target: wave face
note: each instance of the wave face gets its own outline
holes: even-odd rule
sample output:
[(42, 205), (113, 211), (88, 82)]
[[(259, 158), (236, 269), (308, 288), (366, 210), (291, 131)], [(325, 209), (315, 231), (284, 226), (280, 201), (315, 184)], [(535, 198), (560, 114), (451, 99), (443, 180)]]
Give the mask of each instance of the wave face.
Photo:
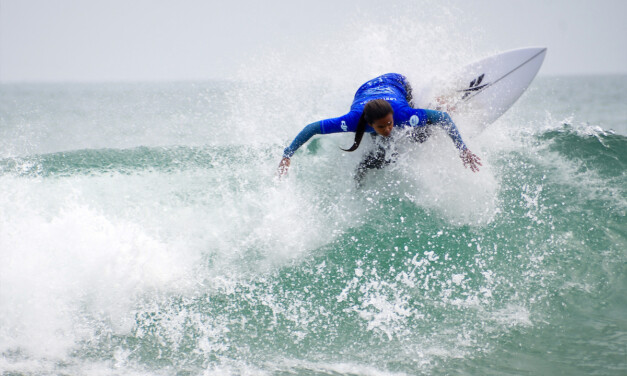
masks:
[[(319, 60), (308, 63), (297, 53), (286, 57), (272, 56), (243, 72), (238, 83), (67, 85), (3, 85), (0, 154), (0, 370), (12, 374), (223, 374), (372, 375), (458, 374), (625, 374), (627, 339), (627, 253), (627, 157), (625, 77), (541, 77), (505, 116), (484, 130), (458, 124), (469, 146), (485, 163), (478, 175), (464, 169), (447, 137), (439, 133), (422, 145), (399, 143), (400, 156), (396, 164), (369, 174), (362, 189), (356, 189), (352, 174), (368, 142), (355, 154), (340, 151), (352, 142), (350, 137), (330, 136), (315, 138), (294, 156), (289, 178), (278, 182), (273, 176), (284, 146), (306, 123), (343, 112), (360, 80), (391, 61), (381, 60), (322, 85), (319, 78), (334, 75)], [(396, 49), (380, 41), (384, 28), (355, 42)], [(296, 61), (312, 74), (305, 79), (285, 69)], [(326, 62), (341, 60), (340, 55), (326, 55)], [(282, 71), (289, 79), (275, 80)], [(428, 56), (419, 61), (429, 67)]]

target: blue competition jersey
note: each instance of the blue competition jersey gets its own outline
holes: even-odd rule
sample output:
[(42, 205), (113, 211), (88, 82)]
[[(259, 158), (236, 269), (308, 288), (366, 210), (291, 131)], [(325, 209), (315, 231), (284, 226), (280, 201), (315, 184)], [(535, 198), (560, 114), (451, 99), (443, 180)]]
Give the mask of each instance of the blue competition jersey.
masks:
[[(357, 90), (349, 112), (343, 116), (322, 120), (308, 125), (301, 131), (290, 145), (285, 150), (283, 156), (289, 158), (294, 154), (296, 150), (316, 134), (327, 134), (343, 132), (356, 132), (358, 123), (366, 103), (376, 99), (385, 99), (393, 109), (394, 127), (420, 127), (436, 123), (442, 126), (453, 140), (457, 148), (461, 150), (466, 148), (455, 125), (445, 112), (412, 108), (407, 101), (410, 94), (407, 90), (409, 86), (404, 76), (396, 73), (389, 73), (373, 79), (365, 83)], [(365, 132), (375, 133), (374, 129), (368, 125)]]
[[(394, 73), (389, 73), (373, 79), (365, 83), (357, 90), (350, 109), (350, 112), (340, 117), (327, 119), (320, 121), (321, 133), (325, 134), (343, 132), (356, 132), (357, 125), (366, 103), (376, 99), (383, 99), (389, 102), (393, 109), (394, 126), (398, 127), (411, 126), (422, 126), (426, 124), (427, 118), (424, 110), (411, 108), (407, 100), (408, 95), (406, 87), (406, 78), (400, 74)], [(365, 131), (371, 133), (375, 132), (372, 127), (367, 126)]]

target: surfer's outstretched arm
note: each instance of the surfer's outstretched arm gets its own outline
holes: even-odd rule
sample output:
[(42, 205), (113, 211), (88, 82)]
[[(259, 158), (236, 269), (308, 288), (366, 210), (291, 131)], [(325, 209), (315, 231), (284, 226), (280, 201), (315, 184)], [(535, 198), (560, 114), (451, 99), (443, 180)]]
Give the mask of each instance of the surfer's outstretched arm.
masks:
[(441, 126), (446, 132), (453, 141), (457, 149), (461, 151), (467, 149), (458, 130), (456, 126), (448, 114), (448, 113), (440, 111), (432, 110), (424, 110), (427, 117), (427, 124), (435, 124)]
[(459, 150), (462, 161), (465, 167), (470, 167), (471, 171), (476, 172), (480, 171), (478, 166), (482, 166), (480, 158), (470, 151), (464, 143), (460, 134), (456, 126), (448, 114), (449, 113), (433, 110), (424, 110), (427, 117), (427, 124), (438, 124), (445, 130), (454, 143), (456, 148)]
[(320, 121), (306, 125), (296, 137), (290, 145), (284, 150), (283, 157), (280, 163), (278, 168), (278, 172), (279, 176), (283, 176), (287, 173), (290, 163), (290, 159), (296, 151), (312, 137), (315, 135), (323, 133), (321, 131)]
[(284, 150), (283, 157), (286, 158), (291, 158), (294, 153), (313, 136), (322, 133), (321, 130), (320, 121), (306, 125), (296, 137), (290, 145)]

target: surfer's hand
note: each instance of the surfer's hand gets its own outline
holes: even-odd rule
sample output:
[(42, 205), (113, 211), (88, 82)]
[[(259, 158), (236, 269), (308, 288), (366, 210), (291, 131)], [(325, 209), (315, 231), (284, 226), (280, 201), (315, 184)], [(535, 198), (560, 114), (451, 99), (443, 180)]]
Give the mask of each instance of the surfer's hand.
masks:
[(290, 164), (290, 158), (284, 157), (280, 162), (280, 163), (278, 167), (278, 174), (279, 178), (287, 174)]
[(471, 171), (476, 172), (480, 171), (478, 166), (482, 166), (482, 165), (480, 161), (482, 160), (468, 149), (464, 149), (460, 154), (460, 158), (461, 158), (463, 163), (466, 168), (470, 167)]

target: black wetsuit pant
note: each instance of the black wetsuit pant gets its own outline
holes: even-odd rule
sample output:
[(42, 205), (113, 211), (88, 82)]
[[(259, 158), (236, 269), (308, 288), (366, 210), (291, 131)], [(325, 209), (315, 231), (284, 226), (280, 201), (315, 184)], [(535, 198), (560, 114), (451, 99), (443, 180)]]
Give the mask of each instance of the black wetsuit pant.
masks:
[[(374, 148), (369, 152), (365, 156), (358, 166), (354, 178), (359, 185), (366, 175), (368, 170), (373, 169), (381, 169), (390, 164), (395, 162), (398, 155), (398, 153), (394, 151), (390, 152), (390, 140), (376, 134), (372, 134)], [(427, 140), (431, 133), (429, 127), (423, 127), (419, 128), (414, 128), (409, 135), (411, 141), (421, 143)]]

